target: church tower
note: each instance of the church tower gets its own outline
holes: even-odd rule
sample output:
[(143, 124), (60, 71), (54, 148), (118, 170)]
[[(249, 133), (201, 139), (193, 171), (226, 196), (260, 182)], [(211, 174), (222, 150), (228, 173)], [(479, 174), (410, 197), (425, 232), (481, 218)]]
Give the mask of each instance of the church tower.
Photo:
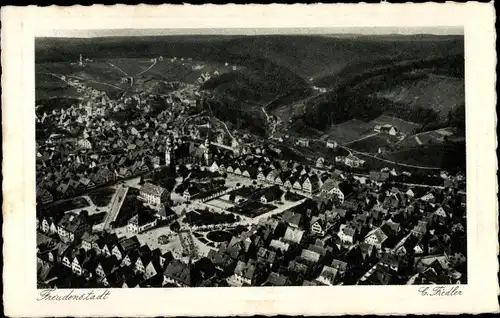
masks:
[(175, 163), (174, 145), (173, 144), (172, 137), (168, 135), (166, 143), (165, 156), (165, 165), (168, 166)]
[(210, 143), (208, 139), (208, 137), (205, 141), (204, 146), (204, 157), (205, 165), (207, 166), (211, 166), (212, 164), (212, 154), (210, 150)]

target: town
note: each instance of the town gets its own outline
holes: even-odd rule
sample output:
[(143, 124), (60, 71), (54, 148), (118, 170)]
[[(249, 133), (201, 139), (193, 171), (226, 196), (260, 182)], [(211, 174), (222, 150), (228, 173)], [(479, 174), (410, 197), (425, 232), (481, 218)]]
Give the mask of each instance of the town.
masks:
[[(211, 97), (201, 86), (213, 76), (237, 70), (238, 65), (222, 64), (220, 70), (200, 71), (204, 67), (193, 65), (201, 75), (193, 82), (174, 81), (162, 83), (168, 88), (168, 94), (142, 90), (147, 81), (141, 75), (160, 63), (196, 63), (188, 58), (159, 56), (149, 59), (150, 65), (135, 76), (125, 76), (117, 83), (94, 83), (84, 78), (54, 73), (47, 74), (76, 90), (79, 96), (75, 103), (59, 108), (37, 105), (36, 185), (37, 268), (38, 288), (79, 288), (295, 286), (450, 284), (467, 284), (466, 204), (465, 173), (395, 163), (352, 149), (349, 143), (329, 137), (321, 139), (295, 135), (279, 129), (281, 123), (267, 114), (271, 133), (265, 139), (242, 129), (231, 129), (207, 110), (206, 103)], [(371, 128), (371, 135), (405, 142), (405, 124), (395, 118), (385, 117)], [(111, 95), (99, 87), (113, 85), (127, 93)], [(72, 67), (92, 66), (93, 60), (81, 57)]]

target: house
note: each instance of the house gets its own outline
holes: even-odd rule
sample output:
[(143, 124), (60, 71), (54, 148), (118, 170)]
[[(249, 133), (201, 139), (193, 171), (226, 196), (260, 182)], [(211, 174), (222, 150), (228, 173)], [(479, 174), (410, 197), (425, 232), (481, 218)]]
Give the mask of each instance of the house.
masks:
[(196, 196), (200, 193), (200, 189), (198, 187), (194, 186), (189, 186), (183, 193), (183, 195), (184, 199), (188, 200), (188, 201), (192, 199), (192, 198)]
[(172, 283), (182, 287), (189, 287), (192, 285), (191, 280), (191, 270), (190, 265), (185, 264), (174, 258), (167, 266), (164, 272), (164, 284), (168, 283)]
[(270, 241), (269, 248), (272, 248), (284, 252), (288, 251), (290, 244), (286, 242), (279, 240), (274, 239)]
[(251, 286), (254, 281), (255, 272), (256, 268), (254, 264), (250, 261), (246, 263), (242, 261), (238, 261), (233, 275), (227, 280), (228, 284), (231, 286), (237, 287), (246, 285), (247, 286)]
[(84, 233), (91, 230), (90, 223), (86, 214), (82, 212), (79, 214), (71, 212), (67, 213), (62, 217), (57, 226), (57, 231), (62, 241), (67, 242), (73, 242), (78, 239), (81, 238)]
[(127, 225), (127, 231), (133, 233), (137, 234), (152, 228), (157, 225), (158, 219), (156, 216), (151, 213), (147, 211), (142, 211), (141, 209), (141, 211), (132, 217), (129, 221)]
[(370, 173), (370, 179), (374, 181), (381, 182), (385, 181), (389, 178), (389, 174), (388, 172), (384, 172), (372, 171)]
[(300, 256), (301, 259), (309, 262), (316, 263), (320, 261), (318, 260), (322, 257), (321, 256), (318, 252), (309, 250), (310, 249), (303, 249)]
[(392, 254), (387, 253), (383, 255), (382, 256), (379, 264), (383, 267), (390, 269), (392, 271), (397, 272), (399, 268), (400, 262), (396, 256)]
[(388, 134), (393, 136), (397, 135), (398, 131), (398, 130), (395, 126), (388, 124), (386, 124), (379, 127), (379, 132)]
[(261, 262), (262, 263), (269, 263), (271, 266), (274, 262), (276, 257), (276, 252), (269, 250), (261, 246), (257, 252), (257, 261)]
[(305, 274), (307, 272), (308, 268), (308, 266), (299, 262), (295, 260), (291, 260), (293, 261), (290, 261), (288, 266), (288, 270), (295, 273)]
[(275, 272), (271, 272), (268, 277), (266, 281), (263, 285), (264, 286), (273, 286), (277, 287), (282, 286), (286, 286), (288, 283), (288, 278), (285, 276), (281, 274)]
[(83, 273), (83, 268), (82, 266), (85, 262), (87, 258), (85, 254), (86, 253), (78, 253), (73, 259), (72, 264), (71, 262), (71, 267), (73, 274), (78, 276), (82, 276), (84, 272)]
[(244, 170), (243, 169), (242, 175), (245, 177), (252, 179), (256, 179), (258, 174), (258, 168), (255, 166), (249, 166), (249, 167)]
[(46, 189), (43, 188), (36, 191), (36, 199), (37, 203), (46, 204), (53, 202), (54, 199), (52, 194)]
[(427, 234), (427, 222), (419, 220), (417, 225), (415, 225), (413, 229), (411, 231), (412, 234), (418, 237), (422, 237), (426, 232)]
[(284, 237), (284, 241), (294, 242), (295, 243), (300, 244), (301, 241), (304, 234), (304, 231), (301, 230), (290, 226), (288, 226), (285, 233)]
[(383, 244), (388, 238), (388, 237), (380, 228), (376, 228), (372, 230), (365, 236), (364, 242), (368, 244), (372, 245), (378, 249), (381, 249)]
[(133, 236), (129, 238), (125, 237), (122, 237), (113, 247), (111, 251), (111, 254), (115, 256), (117, 259), (121, 261), (124, 257), (132, 251), (136, 249), (140, 246), (140, 244), (137, 237)]
[(316, 167), (321, 169), (322, 168), (323, 168), (325, 163), (325, 159), (321, 157), (319, 157), (316, 161)]
[(323, 236), (324, 235), (326, 230), (327, 230), (327, 223), (325, 218), (323, 217), (313, 217), (310, 222), (310, 227), (311, 233), (321, 236)]
[(347, 155), (349, 156), (345, 157), (344, 162), (345, 165), (353, 168), (357, 168), (362, 167), (365, 163), (365, 161), (358, 158), (358, 157), (351, 155)]
[(164, 203), (170, 198), (170, 194), (167, 190), (162, 187), (149, 183), (145, 183), (140, 190), (140, 198), (152, 206), (156, 206), (157, 207)]
[(338, 272), (337, 269), (328, 266), (324, 266), (320, 274), (315, 280), (318, 284), (324, 285), (331, 286), (335, 284), (335, 280)]
[(296, 143), (297, 145), (305, 147), (309, 147), (309, 139), (303, 138), (299, 138)]
[(337, 259), (334, 259), (331, 264), (332, 269), (336, 269), (339, 275), (339, 276), (343, 277), (347, 272), (348, 268), (348, 263), (341, 261)]
[(335, 195), (338, 199), (341, 205), (344, 201), (344, 195), (342, 191), (340, 190), (338, 181), (332, 179), (328, 179), (322, 184), (324, 185), (320, 188), (320, 192), (323, 193), (331, 195)]
[(207, 258), (212, 262), (216, 269), (217, 269), (225, 273), (226, 273), (230, 270), (234, 263), (233, 257), (232, 259), (228, 254), (221, 252), (223, 251), (218, 251), (211, 249), (210, 248), (209, 254), (208, 252)]
[(267, 174), (265, 182), (266, 181), (270, 183), (275, 183), (276, 178), (279, 176), (280, 172), (279, 170), (272, 170)]
[(332, 140), (327, 140), (326, 143), (326, 147), (329, 148), (333, 149), (337, 148), (338, 145), (336, 141)]
[(318, 176), (314, 174), (310, 176), (308, 176), (306, 175), (301, 185), (301, 187), (303, 191), (311, 194), (316, 192), (319, 188), (319, 178), (317, 177)]
[(281, 220), (286, 223), (290, 226), (296, 228), (298, 228), (301, 220), (302, 215), (298, 213), (295, 213), (289, 210), (288, 210), (283, 213)]
[(354, 228), (350, 227), (345, 224), (342, 224), (339, 229), (339, 230), (337, 234), (339, 237), (342, 243), (346, 245), (350, 245), (354, 244), (355, 241), (356, 231)]
[(96, 234), (91, 234), (88, 232), (86, 232), (82, 235), (81, 240), (81, 247), (86, 251), (87, 251), (91, 250), (94, 243), (95, 242), (99, 239), (99, 236)]

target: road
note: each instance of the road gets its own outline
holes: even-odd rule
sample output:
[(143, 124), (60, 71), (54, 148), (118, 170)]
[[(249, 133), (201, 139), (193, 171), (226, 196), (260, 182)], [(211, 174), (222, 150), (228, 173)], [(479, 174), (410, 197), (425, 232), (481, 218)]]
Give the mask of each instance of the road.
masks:
[(213, 118), (217, 121), (223, 125), (227, 133), (233, 141), (234, 140), (235, 140), (234, 136), (232, 135), (227, 126), (225, 122), (222, 121), (214, 116)]
[(154, 61), (149, 67), (142, 71), (136, 74), (134, 77), (136, 77), (143, 74), (144, 73), (148, 71), (152, 68), (157, 64), (157, 60), (155, 59)]
[(121, 185), (117, 190), (110, 208), (109, 211), (106, 216), (103, 229), (105, 230), (110, 228), (110, 226), (111, 222), (115, 221), (118, 214), (124, 201), (126, 195), (128, 191), (128, 187), (124, 185)]
[(380, 134), (377, 132), (375, 133), (374, 133), (367, 135), (355, 140), (351, 141), (348, 142), (344, 144), (344, 146), (349, 144), (354, 143), (358, 141), (359, 141), (375, 136)]
[(91, 82), (95, 83), (112, 87), (123, 91), (124, 89), (122, 88), (111, 84), (98, 81), (87, 79), (73, 75), (70, 75), (67, 77), (71, 77), (82, 81)]

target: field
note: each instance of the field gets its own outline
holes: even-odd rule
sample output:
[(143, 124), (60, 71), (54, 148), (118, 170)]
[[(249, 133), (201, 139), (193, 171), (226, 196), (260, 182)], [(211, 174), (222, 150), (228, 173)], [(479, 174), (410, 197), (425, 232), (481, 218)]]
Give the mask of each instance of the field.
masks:
[(397, 137), (386, 134), (377, 134), (370, 137), (353, 142), (348, 145), (348, 147), (361, 152), (373, 153), (377, 153), (379, 148), (386, 147), (390, 147), (398, 141)]
[(362, 137), (374, 132), (373, 131), (373, 128), (366, 123), (360, 120), (353, 119), (333, 126), (329, 129), (327, 133), (330, 139), (336, 140), (339, 143), (344, 143), (351, 142)]
[(455, 169), (460, 167), (465, 168), (466, 159), (465, 156), (465, 144), (433, 144), (429, 145), (407, 149), (395, 152), (383, 154), (383, 158), (407, 164), (442, 168), (443, 169)]
[(55, 76), (42, 72), (37, 72), (35, 75), (36, 99), (37, 101), (45, 99), (49, 99), (57, 97), (67, 97), (71, 98), (78, 97), (76, 89), (70, 86), (60, 79)]

